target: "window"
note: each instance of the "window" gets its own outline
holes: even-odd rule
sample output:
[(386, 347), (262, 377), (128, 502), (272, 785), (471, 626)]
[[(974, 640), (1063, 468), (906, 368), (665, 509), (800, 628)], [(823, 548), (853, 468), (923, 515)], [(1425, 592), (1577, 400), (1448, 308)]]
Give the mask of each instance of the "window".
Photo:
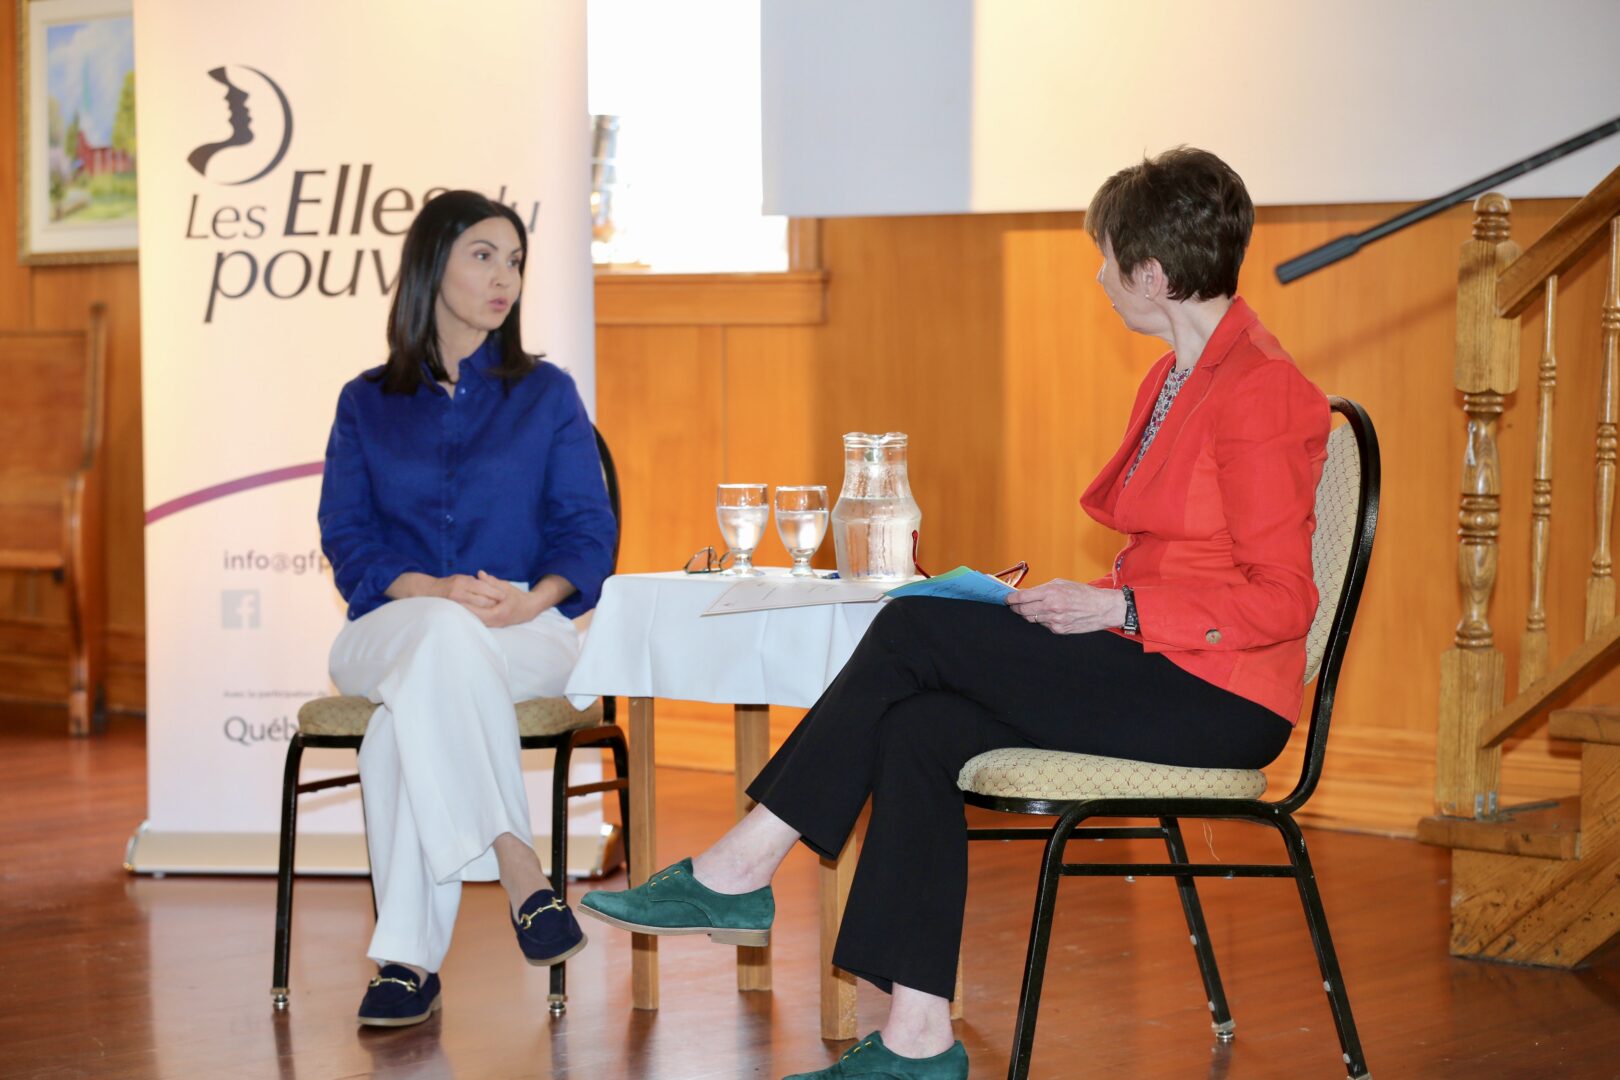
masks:
[[(612, 235), (598, 231), (592, 254), (597, 263), (657, 272), (781, 271), (787, 268), (786, 218), (762, 216), (759, 0), (706, 0), (702, 3), (670, 3), (665, 0), (588, 0), (589, 70), (588, 102), (593, 115), (617, 117), (616, 143), (607, 195), (611, 208)], [(604, 124), (598, 119), (598, 146)]]

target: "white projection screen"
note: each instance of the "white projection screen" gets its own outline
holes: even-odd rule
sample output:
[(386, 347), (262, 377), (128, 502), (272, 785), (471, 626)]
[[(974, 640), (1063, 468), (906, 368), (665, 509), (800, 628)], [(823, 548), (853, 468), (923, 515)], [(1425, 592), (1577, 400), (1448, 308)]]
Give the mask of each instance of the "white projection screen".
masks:
[[(815, 4), (764, 0), (762, 26), (766, 213), (817, 216), (1083, 209), (1100, 180), (1141, 155), (1184, 143), (1215, 150), (1243, 174), (1257, 203), (1275, 205), (1422, 200), (1449, 191), (1620, 114), (1620, 5), (1610, 0), (1364, 0), (1356, 4), (1263, 0), (1221, 5), (1175, 0), (1120, 4), (1075, 0), (821, 0)], [(1620, 161), (1620, 138), (1616, 136), (1504, 188), (1516, 197), (1570, 196), (1586, 192)]]

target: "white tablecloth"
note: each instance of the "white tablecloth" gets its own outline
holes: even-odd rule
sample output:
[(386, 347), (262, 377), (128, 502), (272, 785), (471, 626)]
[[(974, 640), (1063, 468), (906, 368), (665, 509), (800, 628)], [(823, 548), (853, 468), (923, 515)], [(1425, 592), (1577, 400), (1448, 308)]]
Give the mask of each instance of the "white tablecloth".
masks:
[[(882, 605), (878, 603), (836, 604), (702, 617), (702, 612), (738, 579), (719, 575), (689, 575), (678, 572), (620, 575), (609, 578), (593, 615), (580, 659), (564, 691), (576, 707), (584, 709), (598, 696), (656, 697), (728, 704), (758, 704), (809, 707), (840, 670)], [(786, 577), (786, 569), (772, 569), (765, 573)]]

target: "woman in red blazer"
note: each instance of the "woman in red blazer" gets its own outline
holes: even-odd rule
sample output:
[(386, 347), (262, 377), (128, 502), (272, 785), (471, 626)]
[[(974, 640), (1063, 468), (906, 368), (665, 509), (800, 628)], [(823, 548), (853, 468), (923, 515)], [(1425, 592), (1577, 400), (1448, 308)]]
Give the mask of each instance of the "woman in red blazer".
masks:
[(726, 944), (766, 944), (775, 909), (769, 881), (787, 852), (800, 840), (823, 857), (836, 857), (870, 796), (872, 813), (834, 954), (835, 964), (893, 993), (887, 1022), (828, 1068), (799, 1078), (875, 1075), (932, 1080), (965, 1079), (969, 1062), (948, 1018), (967, 893), (966, 833), (957, 775), (965, 761), (992, 748), (1030, 746), (1199, 767), (1260, 768), (1282, 751), (1302, 702), (1306, 635), (1317, 604), (1311, 562), (1314, 498), (1329, 429), (1329, 406), (1235, 292), (1252, 226), (1254, 209), (1240, 178), (1213, 154), (1182, 147), (1123, 171), (1106, 181), (1087, 210), (1086, 226), (1104, 255), (1098, 281), (1129, 329), (1163, 338), (1171, 347), (1142, 383), (1120, 449), (1080, 500), (1089, 514), (1127, 536), (1110, 574), (1089, 584), (1058, 580), (1010, 595), (1005, 606), (927, 598), (889, 602), (836, 679), (748, 789), (757, 806), (712, 848), (655, 874), (635, 890), (588, 893), (580, 910), (619, 927), (646, 933), (705, 933)]
[[(1022, 614), (1063, 634), (1124, 626), (1127, 598), (1134, 603), (1137, 635), (1145, 653), (1162, 653), (1180, 668), (1294, 721), (1302, 703), (1306, 635), (1317, 605), (1311, 558), (1315, 490), (1325, 458), (1330, 411), (1324, 395), (1309, 382), (1241, 298), (1219, 298), (1203, 314), (1210, 327), (1176, 327), (1171, 318), (1188, 310), (1188, 300), (1170, 301), (1157, 333), (1175, 347), (1154, 365), (1141, 387), (1120, 449), (1082, 496), (1081, 504), (1092, 517), (1129, 538), (1110, 575), (1085, 586), (1060, 581), (1010, 595), (1009, 602)], [(1138, 268), (1139, 291), (1125, 290), (1105, 236), (1102, 282), (1119, 307), (1140, 304), (1164, 276), (1159, 267)], [(1133, 475), (1129, 472), (1167, 380), (1182, 372), (1185, 380)]]

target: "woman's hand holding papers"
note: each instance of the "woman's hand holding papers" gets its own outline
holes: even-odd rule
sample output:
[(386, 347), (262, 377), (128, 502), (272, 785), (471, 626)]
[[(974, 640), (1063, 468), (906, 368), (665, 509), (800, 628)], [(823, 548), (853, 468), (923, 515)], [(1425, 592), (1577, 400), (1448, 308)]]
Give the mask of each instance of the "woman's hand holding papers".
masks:
[(1084, 633), (1123, 626), (1126, 611), (1124, 595), (1120, 591), (1100, 589), (1086, 584), (1060, 579), (1055, 579), (1042, 585), (1008, 593), (1004, 602), (1022, 617), (1060, 634)]

